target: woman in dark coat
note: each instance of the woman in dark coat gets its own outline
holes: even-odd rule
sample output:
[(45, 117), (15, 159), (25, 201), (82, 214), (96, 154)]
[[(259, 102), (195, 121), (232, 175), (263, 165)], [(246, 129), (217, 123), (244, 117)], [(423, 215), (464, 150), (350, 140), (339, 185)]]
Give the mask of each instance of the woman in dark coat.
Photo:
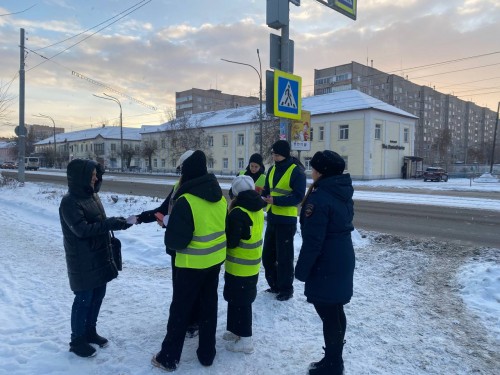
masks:
[(310, 363), (309, 375), (341, 375), (344, 367), (342, 356), (346, 326), (346, 320), (343, 305), (349, 303), (353, 293), (353, 276), (355, 264), (355, 256), (351, 237), (353, 214), (353, 192), (352, 181), (349, 174), (343, 174), (345, 162), (337, 153), (326, 150), (315, 154), (311, 160), (313, 183), (310, 187), (302, 205), (300, 221), (303, 242), (295, 270), (295, 275), (298, 280), (305, 282), (305, 293), (308, 302), (313, 304), (323, 323), (323, 332), (325, 344), (325, 357), (318, 362)]
[(130, 226), (124, 218), (115, 217), (107, 218), (102, 204), (97, 193), (101, 185), (104, 171), (97, 162), (90, 160), (74, 159), (67, 166), (68, 193), (62, 198), (59, 209), (59, 213), (63, 236), (70, 287), (75, 294), (71, 316), (71, 335), (70, 350), (80, 357), (89, 357), (95, 355), (96, 350), (89, 344), (96, 344), (102, 347), (106, 347), (109, 341), (96, 333), (96, 324), (102, 302), (105, 295), (107, 282), (117, 277), (118, 271), (113, 259), (110, 240), (110, 231), (126, 229)]
[[(251, 177), (254, 182), (255, 186), (255, 190), (260, 194), (264, 188), (266, 175), (265, 174), (265, 167), (263, 163), (263, 158), (259, 153), (255, 153), (250, 156), (249, 162), (246, 169), (240, 171), (237, 176), (245, 175)], [(230, 198), (233, 199), (234, 195), (231, 187), (228, 193)]]

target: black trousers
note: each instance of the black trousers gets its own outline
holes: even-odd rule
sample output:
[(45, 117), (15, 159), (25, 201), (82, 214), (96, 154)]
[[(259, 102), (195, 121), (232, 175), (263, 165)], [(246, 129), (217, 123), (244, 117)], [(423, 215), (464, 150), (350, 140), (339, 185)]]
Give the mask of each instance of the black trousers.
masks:
[(289, 292), (293, 293), (294, 265), (294, 238), (297, 228), (297, 224), (269, 224), (268, 222), (264, 238), (262, 262), (265, 272), (266, 279), (270, 287), (280, 292)]
[(178, 268), (176, 272), (173, 290), (173, 295), (167, 327), (167, 333), (162, 343), (161, 351), (157, 354), (157, 359), (163, 363), (170, 363), (179, 362), (181, 355), (192, 309), (197, 299), (200, 298), (199, 325), (199, 345), (197, 351), (198, 358), (203, 365), (211, 365), (216, 353), (215, 345), (216, 341), (215, 337), (217, 325), (218, 291), (219, 276), (221, 263), (206, 269), (200, 269)]
[(252, 306), (251, 304), (239, 306), (228, 302), (227, 315), (227, 330), (233, 333), (238, 336), (243, 337), (252, 337)]
[(327, 366), (332, 370), (331, 374), (342, 373), (343, 365), (343, 361), (342, 354), (346, 329), (346, 318), (342, 304), (334, 304), (330, 305), (320, 304), (313, 304), (316, 310), (323, 323), (323, 331), (325, 346), (325, 356), (327, 360)]
[[(193, 306), (193, 308), (189, 316), (189, 320), (188, 325), (189, 328), (194, 328), (198, 326), (199, 324), (199, 313), (201, 309), (200, 306), (200, 298), (197, 298)], [(172, 286), (174, 287), (177, 272), (178, 268), (175, 265), (176, 253), (174, 252), (171, 256), (172, 278)]]

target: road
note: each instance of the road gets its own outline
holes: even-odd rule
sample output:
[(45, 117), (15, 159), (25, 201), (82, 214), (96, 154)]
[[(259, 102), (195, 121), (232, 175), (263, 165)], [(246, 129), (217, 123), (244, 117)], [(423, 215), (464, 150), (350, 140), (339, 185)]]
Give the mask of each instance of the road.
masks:
[[(434, 239), (466, 245), (500, 247), (500, 212), (496, 211), (470, 209), (401, 203), (376, 202), (361, 200), (356, 200), (355, 205), (355, 227), (362, 230), (372, 231), (422, 239)], [(115, 175), (110, 173), (105, 176), (120, 177), (120, 181), (114, 181), (110, 178), (103, 184), (102, 191), (133, 195), (165, 197), (170, 189), (167, 181), (173, 184), (175, 178), (157, 176), (158, 183), (151, 183), (151, 176), (142, 177), (138, 175)], [(425, 190), (411, 191), (398, 189), (371, 187), (359, 187), (359, 190), (388, 191), (394, 191), (399, 193), (438, 194), (494, 199), (500, 199), (499, 193), (477, 192), (466, 192)], [(44, 174), (33, 172), (25, 172), (26, 181), (52, 183), (66, 185), (66, 177), (64, 173), (60, 175)], [(17, 176), (17, 171), (1, 171), (4, 175), (13, 177)], [(124, 176), (130, 176), (129, 181), (123, 181)]]

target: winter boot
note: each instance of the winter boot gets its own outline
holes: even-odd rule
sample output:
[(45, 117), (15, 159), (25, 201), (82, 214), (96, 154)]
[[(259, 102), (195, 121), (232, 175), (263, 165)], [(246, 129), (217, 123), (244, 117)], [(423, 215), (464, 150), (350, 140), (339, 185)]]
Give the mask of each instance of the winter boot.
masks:
[(254, 349), (252, 337), (239, 337), (236, 341), (232, 341), (227, 343), (226, 345), (226, 349), (233, 352), (242, 352), (246, 354), (250, 354), (254, 352)]
[(81, 336), (81, 337), (74, 339), (70, 342), (70, 347), (69, 351), (74, 353), (78, 356), (83, 357), (91, 357), (96, 355), (96, 349), (90, 345), (87, 341), (85, 336)]
[(96, 344), (100, 347), (102, 348), (107, 347), (109, 343), (107, 339), (97, 334), (95, 325), (94, 327), (89, 328), (86, 333), (86, 338), (88, 343)]
[(151, 360), (151, 364), (156, 367), (168, 372), (172, 372), (176, 370), (177, 368), (177, 362), (165, 363), (161, 362), (157, 359), (158, 354), (153, 356)]
[[(324, 366), (326, 358), (324, 357), (319, 361), (310, 363), (308, 370), (315, 369)], [(323, 349), (325, 349), (324, 346)]]
[(338, 345), (334, 345), (330, 347), (323, 348), (325, 349), (325, 357), (318, 362), (314, 362), (310, 364), (309, 369), (309, 375), (344, 375), (344, 368), (342, 356), (342, 352), (344, 344), (343, 343)]
[(224, 333), (222, 337), (224, 341), (235, 341), (241, 338), (232, 332), (228, 331)]

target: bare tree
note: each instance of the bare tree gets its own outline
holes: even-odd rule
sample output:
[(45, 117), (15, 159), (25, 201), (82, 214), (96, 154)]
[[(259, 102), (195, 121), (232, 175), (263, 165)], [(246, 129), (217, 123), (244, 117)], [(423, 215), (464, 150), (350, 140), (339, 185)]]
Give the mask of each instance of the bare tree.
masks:
[[(265, 113), (263, 114), (262, 133), (264, 133), (259, 136), (262, 137), (262, 154), (263, 160), (268, 162), (272, 162), (272, 159), (270, 151), (273, 144), (275, 142), (279, 139), (279, 124), (280, 120), (276, 117)], [(253, 116), (252, 115), (252, 120), (256, 122), (254, 129), (255, 133), (260, 133), (259, 114), (257, 110)], [(259, 153), (260, 147), (259, 139), (254, 145), (254, 150)]]
[(8, 89), (9, 87), (1, 82), (0, 83), (0, 121), (2, 122), (6, 120), (8, 116), (9, 112), (9, 108), (14, 98), (8, 94)]
[(131, 161), (132, 159), (137, 153), (134, 148), (129, 146), (128, 144), (124, 144), (124, 148), (121, 152), (121, 158), (126, 161), (125, 162), (126, 168), (129, 169), (130, 167)]
[(158, 145), (155, 143), (147, 141), (146, 140), (143, 144), (141, 151), (141, 156), (148, 159), (148, 171), (151, 172), (152, 170), (152, 157), (158, 149)]
[(211, 152), (208, 146), (209, 137), (199, 121), (195, 120), (192, 116), (182, 116), (177, 118), (172, 119), (166, 123), (165, 140), (170, 144), (170, 154), (171, 158), (176, 159), (187, 150), (203, 150), (208, 158), (212, 157)]

